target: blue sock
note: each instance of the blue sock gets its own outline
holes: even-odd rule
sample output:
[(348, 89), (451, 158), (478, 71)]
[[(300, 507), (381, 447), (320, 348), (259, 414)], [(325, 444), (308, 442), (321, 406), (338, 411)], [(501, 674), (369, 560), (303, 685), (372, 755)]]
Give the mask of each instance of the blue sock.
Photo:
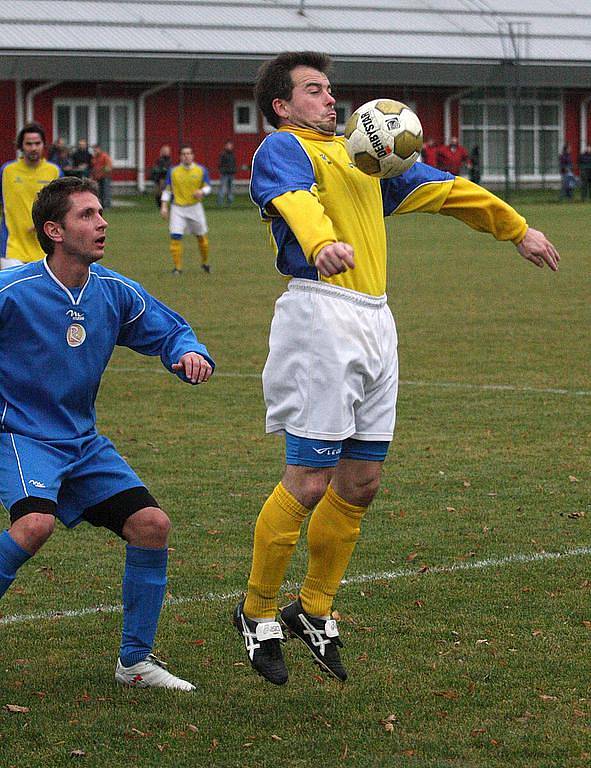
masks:
[(138, 547), (127, 544), (125, 568), (123, 580), (123, 628), (120, 655), (122, 666), (131, 666), (145, 659), (152, 650), (163, 600), (165, 596), (168, 548), (157, 549)]
[(15, 578), (17, 571), (32, 555), (24, 550), (10, 535), (7, 529), (0, 534), (0, 597), (8, 590)]

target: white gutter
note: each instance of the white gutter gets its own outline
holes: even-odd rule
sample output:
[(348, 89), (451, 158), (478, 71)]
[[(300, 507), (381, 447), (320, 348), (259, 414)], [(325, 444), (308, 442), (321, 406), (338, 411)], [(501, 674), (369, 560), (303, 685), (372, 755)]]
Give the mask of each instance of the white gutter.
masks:
[(60, 84), (61, 81), (52, 81), (39, 86), (28, 91), (26, 97), (26, 122), (32, 122), (34, 119), (34, 99), (37, 95), (54, 87)]
[(585, 151), (587, 144), (590, 144), (588, 133), (588, 106), (591, 101), (591, 96), (587, 96), (581, 103), (580, 108), (580, 139), (581, 151)]
[(138, 97), (138, 131), (137, 154), (137, 187), (139, 192), (145, 192), (145, 104), (147, 98), (175, 84), (174, 82), (166, 82), (155, 86), (141, 93)]
[(15, 82), (15, 103), (16, 107), (15, 109), (16, 135), (24, 125), (24, 115), (23, 88), (21, 79), (17, 79)]

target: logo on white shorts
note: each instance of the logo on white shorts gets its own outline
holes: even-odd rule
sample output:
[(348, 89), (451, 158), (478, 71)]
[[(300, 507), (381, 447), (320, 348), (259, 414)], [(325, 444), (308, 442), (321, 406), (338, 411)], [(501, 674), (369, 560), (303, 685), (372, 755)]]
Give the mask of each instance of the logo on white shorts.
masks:
[(325, 447), (323, 448), (312, 448), (316, 453), (323, 456), (336, 456), (340, 454), (342, 449), (340, 448)]
[(77, 347), (83, 344), (86, 338), (86, 332), (85, 328), (81, 325), (77, 323), (73, 323), (68, 327), (66, 334), (66, 338), (67, 342), (70, 347)]

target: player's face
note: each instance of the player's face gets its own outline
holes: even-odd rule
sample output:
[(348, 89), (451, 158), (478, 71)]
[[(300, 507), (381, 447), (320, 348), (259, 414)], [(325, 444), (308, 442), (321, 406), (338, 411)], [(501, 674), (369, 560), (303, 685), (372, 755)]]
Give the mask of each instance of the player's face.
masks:
[(33, 164), (38, 163), (42, 157), (44, 148), (44, 144), (41, 135), (38, 133), (25, 133), (23, 137), (22, 146), (22, 151), (26, 162)]
[(297, 66), (291, 72), (293, 88), (290, 100), (275, 99), (274, 106), (283, 123), (288, 123), (299, 127), (310, 128), (325, 134), (334, 135), (336, 128), (337, 115), (334, 107), (336, 101), (331, 92), (330, 82), (325, 74), (313, 68), (305, 66)]
[(180, 159), (182, 164), (188, 166), (192, 164), (194, 159), (194, 154), (192, 148), (183, 148), (180, 153)]
[(108, 224), (102, 216), (103, 209), (97, 197), (92, 192), (81, 192), (70, 195), (70, 207), (60, 227), (61, 239), (61, 249), (63, 253), (89, 264), (99, 260), (103, 257), (105, 246), (105, 235)]

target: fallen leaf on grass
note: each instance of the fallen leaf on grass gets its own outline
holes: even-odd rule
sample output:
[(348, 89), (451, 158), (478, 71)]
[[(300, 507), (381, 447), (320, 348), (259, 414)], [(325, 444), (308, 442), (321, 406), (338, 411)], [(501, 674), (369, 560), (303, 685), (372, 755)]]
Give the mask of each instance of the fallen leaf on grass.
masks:
[(345, 744), (343, 750), (340, 755), (340, 759), (344, 761), (347, 757), (348, 753), (348, 746), (349, 745)]
[(206, 641), (203, 639), (197, 639), (189, 642), (192, 644), (196, 646), (204, 646)]
[(577, 477), (573, 475), (569, 475), (568, 478), (569, 482), (574, 483), (578, 483), (579, 481)]
[(167, 742), (163, 744), (157, 744), (156, 747), (159, 752), (162, 753), (165, 751), (168, 746)]
[(585, 620), (583, 620), (583, 624), (587, 629), (591, 629), (591, 621)]
[(275, 741), (281, 741), (283, 740), (282, 737), (279, 736), (275, 734), (271, 734), (271, 739)]
[(475, 728), (471, 730), (470, 735), (474, 737), (486, 733), (486, 729), (484, 728)]
[(539, 696), (540, 700), (544, 701), (545, 702), (558, 701), (558, 697), (550, 695), (544, 694), (540, 694)]
[(450, 700), (459, 699), (459, 693), (451, 688), (450, 690), (440, 691), (434, 691), (433, 694), (440, 697)]
[(198, 731), (198, 727), (193, 724), (188, 724), (187, 729), (192, 732), (195, 733)]
[(253, 742), (245, 742), (247, 743), (243, 743), (242, 746), (244, 748), (248, 748), (253, 746)]
[(398, 718), (396, 714), (391, 714), (387, 716), (387, 717), (380, 721), (384, 728), (385, 732), (392, 733), (394, 730), (394, 722), (398, 722)]
[(409, 553), (406, 558), (406, 561), (412, 561), (417, 557), (418, 553), (415, 551), (410, 553)]
[(86, 755), (85, 751), (79, 749), (75, 749), (70, 752), (70, 757), (85, 757)]
[(219, 742), (217, 738), (213, 738), (209, 749), (210, 752), (214, 751), (219, 746)]
[(12, 713), (29, 713), (30, 711), (29, 707), (11, 704), (4, 705), (5, 710)]

